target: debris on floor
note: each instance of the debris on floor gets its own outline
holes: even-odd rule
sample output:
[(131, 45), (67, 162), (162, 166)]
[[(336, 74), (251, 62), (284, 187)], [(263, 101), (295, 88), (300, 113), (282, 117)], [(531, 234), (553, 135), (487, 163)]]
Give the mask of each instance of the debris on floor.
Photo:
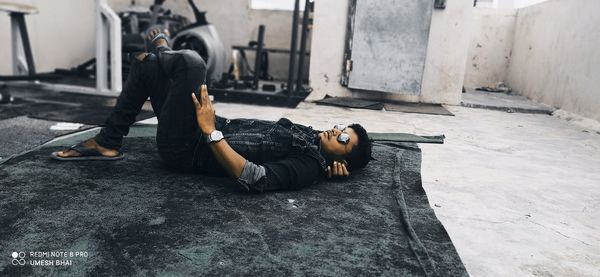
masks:
[(380, 110), (384, 109), (388, 111), (411, 113), (415, 113), (441, 115), (455, 116), (440, 104), (416, 103), (412, 103), (389, 100), (374, 100), (360, 99), (352, 97), (334, 97), (327, 95), (322, 99), (314, 102), (320, 105), (325, 105), (361, 109)]
[(513, 94), (511, 93), (501, 93), (471, 90), (467, 90), (467, 92), (462, 94), (461, 106), (473, 108), (476, 108), (492, 110), (505, 111), (511, 113), (521, 113), (544, 114), (552, 115), (555, 109), (549, 106), (531, 101), (527, 97)]
[(482, 91), (493, 92), (498, 92), (509, 93), (513, 90), (503, 82), (499, 82), (495, 84), (491, 84), (487, 86), (478, 88), (476, 90)]
[(50, 130), (76, 130), (84, 126), (84, 124), (76, 123), (63, 122), (59, 122), (54, 125), (50, 126)]

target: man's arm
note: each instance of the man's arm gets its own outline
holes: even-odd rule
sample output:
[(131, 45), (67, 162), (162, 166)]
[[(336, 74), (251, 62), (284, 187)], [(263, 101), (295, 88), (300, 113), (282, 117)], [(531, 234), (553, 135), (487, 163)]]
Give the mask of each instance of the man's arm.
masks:
[[(215, 156), (218, 161), (231, 177), (238, 178), (240, 177), (246, 163), (246, 159), (233, 150), (227, 142), (224, 139), (217, 142), (212, 143), (209, 145)], [(216, 130), (215, 123), (215, 110), (208, 96), (207, 86), (202, 84), (200, 96), (201, 101), (198, 100), (193, 92), (192, 96), (196, 109), (196, 116), (199, 127), (204, 135), (207, 136)]]
[(321, 165), (318, 160), (304, 153), (297, 153), (283, 159), (273, 162), (264, 163), (265, 172), (265, 176), (266, 177), (246, 189), (249, 190), (259, 192), (274, 190), (287, 190), (298, 189), (318, 182), (322, 173)]

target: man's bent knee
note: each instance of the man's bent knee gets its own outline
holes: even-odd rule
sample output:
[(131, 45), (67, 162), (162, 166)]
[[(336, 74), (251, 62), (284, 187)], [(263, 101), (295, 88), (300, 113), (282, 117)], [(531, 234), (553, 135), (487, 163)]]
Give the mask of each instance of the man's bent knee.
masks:
[(181, 54), (184, 58), (188, 67), (199, 67), (205, 70), (206, 68), (206, 64), (202, 57), (195, 51), (184, 49), (186, 50), (181, 50)]
[[(166, 51), (161, 54), (161, 61), (162, 65), (167, 72), (180, 72), (181, 70), (188, 71), (198, 71), (193, 74), (202, 78), (203, 78), (206, 73), (206, 63), (198, 53), (194, 51), (186, 49), (181, 50), (173, 51)], [(199, 76), (198, 74), (202, 75), (204, 76)]]

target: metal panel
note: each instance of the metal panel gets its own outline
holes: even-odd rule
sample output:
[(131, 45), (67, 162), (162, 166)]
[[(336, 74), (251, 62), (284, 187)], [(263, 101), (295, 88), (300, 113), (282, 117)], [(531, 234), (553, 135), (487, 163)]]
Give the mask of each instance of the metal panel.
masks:
[(350, 8), (350, 20), (348, 37), (345, 69), (346, 73), (342, 82), (350, 88), (415, 95), (420, 94), (428, 41), (434, 0), (354, 0), (355, 6)]
[[(121, 26), (121, 21), (118, 16), (107, 3), (107, 0), (96, 0), (96, 77), (97, 87), (94, 94), (118, 96), (122, 89), (122, 77)], [(90, 90), (84, 89), (76, 89), (76, 92), (80, 92), (85, 93)], [(70, 88), (73, 86), (68, 86), (64, 88)]]

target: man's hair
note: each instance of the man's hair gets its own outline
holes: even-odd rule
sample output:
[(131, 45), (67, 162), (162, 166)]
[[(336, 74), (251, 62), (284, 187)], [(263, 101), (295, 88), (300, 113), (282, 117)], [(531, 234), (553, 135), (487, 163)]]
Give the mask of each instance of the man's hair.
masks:
[(358, 145), (354, 146), (350, 152), (345, 156), (345, 160), (346, 160), (348, 164), (347, 169), (351, 171), (357, 170), (365, 167), (371, 159), (372, 147), (372, 143), (365, 129), (359, 124), (355, 123), (348, 126), (353, 129), (358, 136), (359, 141)]

